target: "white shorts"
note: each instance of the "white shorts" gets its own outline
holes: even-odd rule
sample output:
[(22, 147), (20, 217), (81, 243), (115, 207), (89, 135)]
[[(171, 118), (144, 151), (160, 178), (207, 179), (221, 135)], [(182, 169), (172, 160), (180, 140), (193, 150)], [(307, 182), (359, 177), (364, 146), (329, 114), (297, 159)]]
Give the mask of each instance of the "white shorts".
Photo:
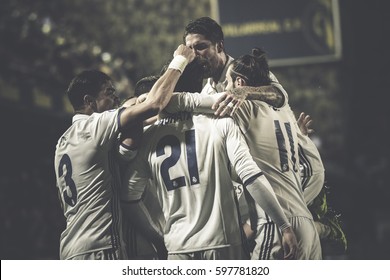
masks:
[[(305, 217), (293, 217), (289, 219), (298, 242), (298, 252), (297, 259), (306, 260), (317, 260), (322, 259), (322, 252), (319, 237), (313, 220)], [(257, 234), (255, 239), (256, 245), (253, 251), (251, 259), (254, 260), (282, 260), (284, 257), (284, 253), (282, 243), (282, 237), (280, 232), (276, 225), (272, 222), (271, 222), (258, 225), (257, 230)]]
[(70, 260), (123, 260), (127, 259), (127, 255), (125, 251), (121, 249), (107, 249), (103, 250), (95, 251), (75, 256), (71, 258), (68, 259)]
[(227, 247), (199, 251), (187, 253), (182, 253), (174, 254), (168, 253), (168, 260), (240, 260), (242, 257), (242, 245), (236, 245)]

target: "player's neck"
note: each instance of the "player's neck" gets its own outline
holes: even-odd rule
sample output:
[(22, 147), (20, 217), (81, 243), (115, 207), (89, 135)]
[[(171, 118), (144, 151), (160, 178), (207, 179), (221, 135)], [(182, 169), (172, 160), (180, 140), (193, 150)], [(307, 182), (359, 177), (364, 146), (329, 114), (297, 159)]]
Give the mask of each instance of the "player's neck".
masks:
[(214, 76), (212, 77), (215, 84), (218, 84), (219, 80), (220, 81), (222, 73), (223, 73), (227, 63), (228, 63), (228, 57), (226, 53), (224, 51), (221, 55), (221, 61), (220, 66), (218, 70)]
[(93, 110), (93, 109), (89, 107), (85, 107), (78, 109), (74, 111), (74, 114), (81, 114), (90, 115), (95, 112)]

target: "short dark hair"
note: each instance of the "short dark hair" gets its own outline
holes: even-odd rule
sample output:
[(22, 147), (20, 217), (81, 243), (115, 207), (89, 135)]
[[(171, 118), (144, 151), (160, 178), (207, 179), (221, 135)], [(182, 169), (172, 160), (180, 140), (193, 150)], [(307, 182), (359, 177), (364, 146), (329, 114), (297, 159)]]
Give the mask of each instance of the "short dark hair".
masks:
[(199, 18), (189, 22), (185, 28), (183, 39), (183, 40), (185, 44), (185, 39), (188, 34), (199, 34), (204, 35), (206, 39), (211, 41), (213, 43), (223, 42), (224, 40), (224, 35), (221, 26), (214, 20), (209, 17), (203, 17)]
[(200, 93), (202, 89), (203, 84), (204, 72), (204, 67), (202, 63), (202, 60), (198, 59), (194, 59), (192, 62), (187, 65), (180, 77), (175, 87), (174, 91), (177, 92), (183, 92)]
[(75, 110), (82, 108), (84, 104), (84, 97), (87, 93), (92, 96), (97, 97), (103, 85), (107, 83), (108, 81), (112, 81), (110, 77), (106, 74), (100, 71), (96, 70), (84, 70), (79, 74), (74, 77), (70, 83), (66, 92), (71, 104)]
[(155, 83), (159, 78), (159, 76), (156, 76), (152, 75), (154, 76), (149, 76), (142, 78), (139, 80), (137, 82), (135, 86), (134, 92), (134, 96), (138, 97), (142, 94), (150, 92), (151, 89)]
[[(200, 93), (202, 89), (203, 85), (203, 81), (205, 73), (205, 61), (198, 58), (196, 58), (188, 64), (185, 68), (178, 81), (174, 89), (174, 92), (183, 92)], [(170, 61), (164, 64), (160, 72), (160, 75), (163, 75), (167, 70), (169, 66)]]
[(230, 74), (233, 81), (239, 76), (246, 80), (248, 86), (259, 86), (268, 85), (272, 82), (269, 76), (269, 67), (265, 51), (259, 48), (252, 49), (252, 54), (248, 54), (241, 56), (233, 61), (231, 64), (232, 66)]

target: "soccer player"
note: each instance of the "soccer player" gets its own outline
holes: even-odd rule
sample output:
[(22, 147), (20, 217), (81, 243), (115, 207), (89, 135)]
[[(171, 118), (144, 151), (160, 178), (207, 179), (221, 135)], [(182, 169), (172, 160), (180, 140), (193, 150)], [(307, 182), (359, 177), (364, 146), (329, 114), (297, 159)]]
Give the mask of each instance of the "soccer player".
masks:
[[(285, 259), (294, 259), (297, 247), (295, 236), (265, 176), (250, 156), (249, 150), (242, 135), (232, 119), (217, 119), (211, 116), (201, 115), (196, 115), (186, 112), (180, 112), (175, 114), (164, 116), (157, 125), (153, 125), (145, 132), (144, 139), (148, 139), (140, 149), (135, 160), (131, 162), (129, 169), (128, 189), (123, 188), (122, 200), (138, 201), (141, 197), (148, 179), (152, 179), (157, 187), (158, 196), (165, 216), (166, 223), (164, 233), (164, 239), (168, 252), (168, 259), (241, 259), (241, 233), (238, 215), (235, 205), (235, 194), (228, 166), (231, 164), (247, 189), (253, 197), (273, 219), (277, 225), (283, 237), (284, 255)], [(192, 91), (189, 87), (174, 90), (177, 91)], [(148, 220), (146, 212), (144, 217), (139, 219)], [(194, 73), (190, 72), (190, 78), (194, 78)]]
[[(206, 72), (207, 81), (202, 91), (203, 94), (212, 94), (225, 91), (226, 83), (226, 76), (227, 68), (233, 60), (225, 51), (223, 30), (217, 22), (208, 17), (201, 17), (190, 22), (185, 28), (183, 39), (185, 44), (194, 50), (195, 54), (204, 61)], [(242, 100), (247, 99), (252, 99), (264, 101), (275, 107), (288, 106), (293, 117), (293, 113), (288, 103), (288, 97), (287, 93), (280, 84), (272, 72), (269, 72), (271, 81), (270, 85), (255, 87), (247, 86), (243, 86), (233, 89), (231, 94), (224, 95), (216, 101), (214, 107), (216, 115), (222, 116), (228, 113), (233, 113), (241, 104), (238, 99)], [(302, 163), (303, 187), (306, 201), (309, 203), (318, 195), (321, 190), (322, 186), (320, 182), (324, 180), (324, 168), (318, 152), (313, 142), (305, 135), (298, 131), (298, 136), (300, 139), (300, 158)], [(225, 107), (229, 104), (232, 108)], [(310, 185), (310, 189), (306, 187)]]
[[(123, 228), (124, 230), (126, 244), (126, 248), (129, 259), (166, 259), (167, 253), (163, 240), (163, 230), (165, 226), (165, 219), (163, 215), (162, 210), (157, 197), (156, 187), (149, 181), (142, 196), (142, 205), (147, 208), (149, 213), (151, 213), (150, 218), (147, 222), (154, 228), (154, 231), (158, 233), (157, 238), (163, 242), (157, 246), (144, 234), (144, 230), (139, 229), (141, 223), (146, 221), (131, 221), (131, 219), (125, 219)], [(136, 84), (134, 91), (134, 97), (128, 100), (124, 104), (124, 106), (132, 106), (143, 101), (146, 96), (150, 91), (159, 78), (159, 76), (148, 76), (139, 80)], [(122, 139), (121, 147), (120, 147), (122, 155), (130, 154), (130, 158), (131, 159), (132, 149), (128, 147), (127, 139)], [(143, 122), (144, 130), (157, 120), (157, 115), (156, 115)], [(127, 206), (126, 210), (132, 212), (131, 218), (134, 216), (134, 211), (140, 210), (137, 208), (129, 210)], [(122, 169), (127, 169), (128, 165), (123, 165)], [(125, 158), (126, 162), (129, 160)]]
[[(261, 101), (248, 101), (243, 103), (234, 116), (247, 142), (254, 160), (263, 171), (275, 192), (279, 201), (297, 236), (299, 246), (298, 259), (321, 259), (321, 249), (319, 240), (311, 214), (306, 205), (301, 188), (299, 164), (297, 127), (295, 125), (295, 118), (291, 117), (290, 108), (286, 106), (277, 109)], [(254, 55), (245, 55), (232, 62), (226, 73), (227, 82), (226, 91), (236, 87), (247, 86), (255, 87), (270, 84), (268, 65), (264, 54), (258, 49), (254, 49)], [(252, 259), (280, 259), (283, 255), (280, 237), (271, 219), (259, 206), (255, 204), (257, 220), (252, 220), (252, 229), (257, 232), (256, 239), (256, 246), (252, 255)], [(205, 100), (214, 99), (209, 97), (190, 95), (194, 107), (204, 106)], [(190, 101), (182, 102), (188, 105)]]
[(297, 123), (301, 131), (298, 135), (300, 139), (299, 150), (301, 169), (301, 179), (302, 187), (306, 203), (313, 216), (315, 223), (321, 242), (323, 255), (330, 254), (344, 254), (347, 249), (347, 239), (342, 227), (340, 216), (328, 204), (327, 195), (330, 191), (328, 186), (325, 183), (325, 171), (319, 151), (313, 142), (309, 137), (309, 133), (313, 131), (310, 127), (312, 121), (309, 115), (302, 112), (298, 118)]
[[(212, 94), (225, 91), (226, 83), (226, 74), (228, 66), (234, 59), (225, 52), (224, 39), (224, 35), (221, 26), (215, 21), (208, 17), (201, 17), (188, 23), (184, 31), (183, 40), (186, 45), (192, 49), (204, 67), (204, 78), (207, 78), (200, 94)], [(276, 107), (281, 107), (284, 103), (286, 94), (283, 88), (279, 83), (275, 76), (270, 71), (270, 76), (272, 80), (271, 84), (258, 87), (242, 87), (240, 90), (241, 94), (249, 95), (249, 99), (251, 94), (255, 94), (256, 98), (264, 101)], [(219, 102), (223, 109), (228, 103)]]
[(58, 190), (61, 204), (67, 221), (66, 228), (61, 235), (60, 254), (60, 259), (127, 259), (126, 253), (123, 245), (122, 226), (122, 213), (120, 209), (119, 196), (120, 185), (119, 168), (117, 163), (118, 149), (117, 139), (120, 132), (130, 132), (127, 136), (131, 137), (133, 126), (138, 126), (144, 120), (156, 114), (166, 105), (170, 98), (175, 85), (183, 69), (194, 57), (193, 51), (181, 44), (176, 51), (175, 63), (168, 70), (156, 83), (149, 94), (145, 102), (126, 108), (117, 108), (119, 101), (116, 95), (113, 83), (107, 75), (99, 71), (85, 71), (76, 76), (70, 83), (67, 94), (75, 112), (71, 126), (59, 139), (56, 148), (54, 162)]
[[(321, 259), (321, 248), (318, 235), (311, 214), (306, 205), (301, 189), (300, 178), (297, 129), (295, 125), (295, 119), (291, 117), (289, 108), (283, 108), (276, 109), (261, 101), (250, 101), (242, 104), (234, 117), (240, 127), (251, 150), (251, 154), (270, 182), (285, 213), (293, 227), (299, 244), (298, 259)], [(256, 86), (270, 84), (268, 65), (265, 57), (265, 53), (258, 49), (254, 49), (252, 55), (245, 55), (234, 61), (229, 67), (227, 73), (227, 89), (242, 86)], [(281, 259), (280, 251), (281, 245), (272, 221), (258, 206), (256, 212), (258, 218), (257, 227), (256, 247), (253, 252), (252, 259)]]

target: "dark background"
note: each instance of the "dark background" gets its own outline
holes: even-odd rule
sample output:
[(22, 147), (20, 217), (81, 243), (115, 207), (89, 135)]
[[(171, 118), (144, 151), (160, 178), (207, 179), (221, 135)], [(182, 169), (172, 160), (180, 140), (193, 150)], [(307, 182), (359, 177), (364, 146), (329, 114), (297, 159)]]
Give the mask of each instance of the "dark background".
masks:
[[(209, 1), (154, 1), (149, 0), (101, 1), (38, 1), (1, 1), (0, 9), (0, 191), (0, 259), (58, 259), (59, 237), (66, 224), (58, 202), (54, 176), (53, 159), (57, 139), (70, 124), (71, 116), (62, 98), (67, 85), (72, 77), (82, 69), (93, 67), (103, 69), (118, 81), (122, 97), (131, 95), (135, 82), (145, 75), (156, 74), (180, 42), (184, 26), (191, 19), (210, 14)], [(339, 0), (343, 51), (341, 60), (329, 63), (276, 67), (272, 70), (289, 93), (291, 104), (295, 112), (305, 111), (313, 117), (316, 132), (313, 136), (318, 143), (325, 164), (328, 183), (331, 187), (329, 202), (341, 214), (348, 240), (348, 249), (346, 255), (329, 257), (347, 259), (388, 259), (390, 229), (389, 208), (390, 189), (387, 177), (389, 166), (389, 111), (387, 107), (390, 76), (389, 34), (390, 24), (387, 1), (377, 0)], [(37, 91), (51, 98), (48, 106), (35, 101)], [(51, 31), (41, 31), (50, 17)], [(110, 61), (102, 59), (104, 51), (113, 55)], [(102, 51), (92, 51), (97, 44)], [(8, 96), (20, 96), (14, 99)]]

